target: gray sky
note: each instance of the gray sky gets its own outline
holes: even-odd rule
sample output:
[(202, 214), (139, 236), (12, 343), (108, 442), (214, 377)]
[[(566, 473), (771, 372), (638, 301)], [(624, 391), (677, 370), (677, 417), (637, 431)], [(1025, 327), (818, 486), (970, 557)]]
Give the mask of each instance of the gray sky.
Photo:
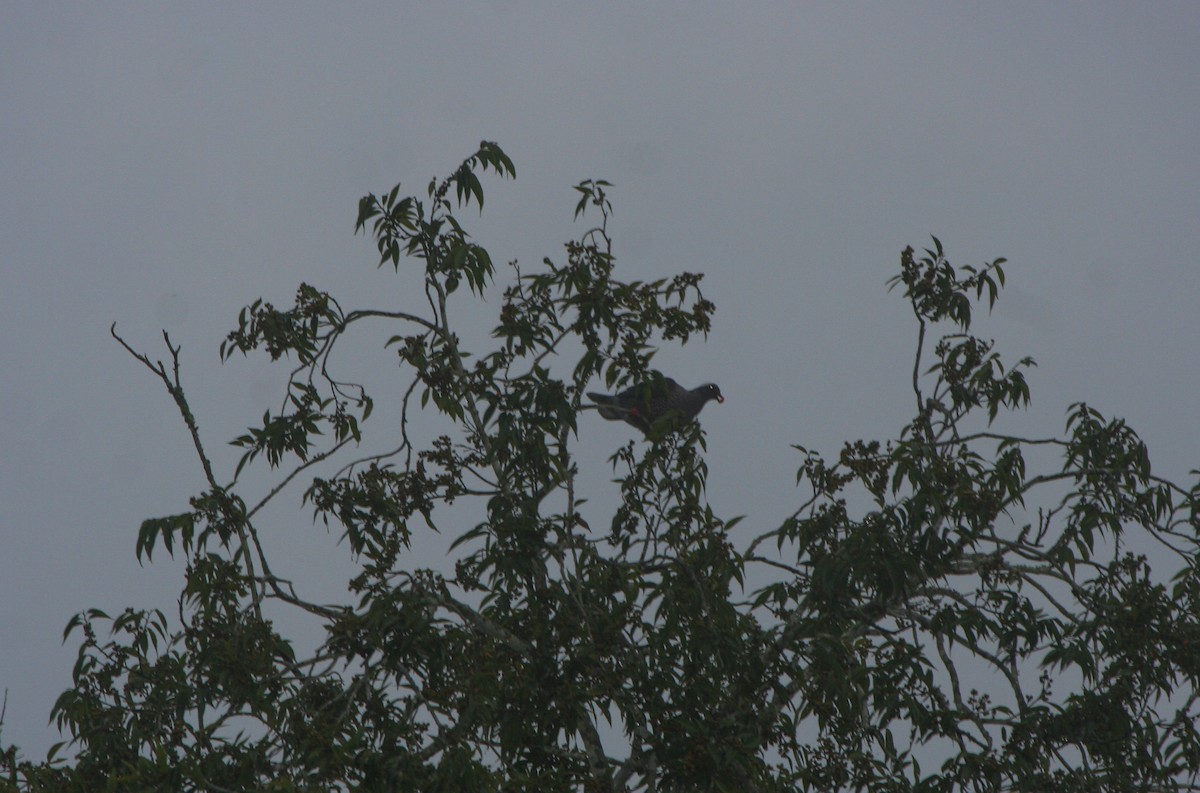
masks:
[[(843, 440), (892, 436), (909, 416), (913, 325), (905, 303), (884, 290), (903, 247), (939, 235), (956, 265), (1007, 257), (1010, 286), (978, 332), (998, 339), (1009, 360), (1034, 355), (1033, 410), (1004, 426), (1032, 435), (1061, 431), (1067, 404), (1081, 399), (1129, 420), (1149, 443), (1158, 471), (1180, 477), (1200, 461), (1195, 413), (1200, 233), (1200, 3), (487, 4), (199, 4), (5, 4), (0, 13), (0, 449), (0, 684), (9, 691), (3, 738), (39, 758), (56, 735), (45, 724), (53, 700), (67, 686), (76, 646), (59, 644), (64, 623), (81, 608), (174, 607), (181, 565), (165, 560), (139, 568), (132, 554), (141, 519), (180, 511), (204, 483), (182, 424), (164, 390), (107, 336), (112, 321), (133, 345), (162, 357), (161, 327), (183, 346), (184, 378), (207, 445), (228, 478), (237, 454), (224, 444), (279, 401), (284, 374), (258, 358), (219, 363), (216, 348), (243, 305), (260, 296), (286, 306), (300, 280), (331, 291), (348, 307), (415, 307), (412, 278), (376, 270), (371, 242), (351, 234), (359, 196), (403, 182), (412, 192), (449, 171), (484, 139), (498, 141), (518, 166), (515, 183), (485, 177), (486, 209), (472, 230), (496, 260), (534, 266), (575, 233), (572, 184), (590, 176), (614, 181), (616, 251), (626, 279), (700, 270), (718, 311), (710, 341), (662, 351), (657, 364), (685, 384), (716, 380), (729, 400), (704, 412), (710, 452), (710, 499), (718, 514), (751, 516), (738, 530), (764, 531), (796, 507), (794, 442), (835, 455)], [(345, 549), (297, 510), (299, 487), (263, 527), (287, 574), (334, 598), (345, 583)], [(586, 485), (600, 506), (612, 489), (604, 460), (629, 432), (584, 416), (579, 444)], [(386, 399), (406, 382), (382, 347), (388, 328), (365, 329), (352, 349)], [(464, 319), (490, 327), (498, 299), (481, 311), (460, 307)], [(367, 431), (390, 433), (382, 403)]]

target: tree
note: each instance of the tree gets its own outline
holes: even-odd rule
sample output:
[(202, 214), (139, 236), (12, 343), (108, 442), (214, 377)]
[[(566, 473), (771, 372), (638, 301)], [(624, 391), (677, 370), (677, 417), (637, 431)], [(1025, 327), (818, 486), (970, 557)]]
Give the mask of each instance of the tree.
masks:
[[(448, 178), (431, 183), (421, 198), (393, 190), (361, 199), (357, 221), (398, 276), (423, 281), (425, 311), (345, 310), (330, 294), (302, 284), (290, 309), (255, 300), (220, 347), (223, 357), (256, 351), (292, 361), (287, 404), (233, 442), (245, 450), (233, 476), (215, 471), (184, 392), (178, 348), (165, 336), (170, 362), (157, 361), (114, 336), (166, 386), (189, 430), (208, 483), (183, 512), (143, 522), (136, 545), (138, 559), (179, 552), (187, 563), (177, 620), (156, 609), (82, 613), (66, 629), (81, 642), (73, 683), (53, 707), (53, 718), (70, 738), (70, 756), (34, 763), (4, 749), (4, 784), (12, 790), (981, 790), (1188, 790), (1200, 787), (1200, 735), (1195, 727), (1200, 666), (1200, 575), (1196, 564), (1199, 492), (1153, 475), (1146, 447), (1130, 427), (1083, 404), (1072, 405), (1061, 438), (1025, 438), (993, 431), (993, 419), (1028, 404), (1027, 359), (1006, 365), (993, 342), (970, 336), (973, 310), (994, 304), (1005, 280), (1002, 259), (978, 268), (951, 266), (938, 239), (922, 256), (907, 248), (892, 284), (913, 307), (915, 417), (892, 440), (848, 442), (835, 460), (799, 448), (802, 496), (793, 513), (771, 530), (720, 517), (706, 501), (705, 434), (697, 424), (665, 421), (611, 455), (621, 502), (612, 514), (599, 514), (578, 487), (573, 452), (583, 393), (596, 377), (611, 388), (652, 379), (657, 346), (708, 334), (713, 310), (695, 273), (653, 282), (620, 281), (610, 243), (608, 182), (581, 182), (576, 213), (596, 224), (531, 273), (512, 265), (490, 348), (469, 350), (448, 309), (499, 290), (497, 269), (455, 211), (483, 200), (481, 172), (515, 177), (513, 163), (487, 141)], [(276, 570), (255, 522), (262, 508), (305, 476), (304, 507), (339, 533), (357, 566), (348, 603), (313, 603)], [(370, 321), (386, 323), (402, 370), (411, 376), (398, 423), (373, 421), (372, 430), (397, 437), (395, 450), (330, 467), (361, 440), (374, 403), (363, 387), (330, 376), (339, 340)], [(305, 656), (270, 618), (286, 608), (306, 612), (321, 624), (323, 644)], [(452, 565), (420, 570), (410, 559), (435, 532), (454, 537)], [(281, 476), (277, 487), (252, 497), (238, 481), (246, 466), (264, 461)], [(409, 418), (419, 411), (440, 416), (446, 432), (422, 448), (409, 437)]]

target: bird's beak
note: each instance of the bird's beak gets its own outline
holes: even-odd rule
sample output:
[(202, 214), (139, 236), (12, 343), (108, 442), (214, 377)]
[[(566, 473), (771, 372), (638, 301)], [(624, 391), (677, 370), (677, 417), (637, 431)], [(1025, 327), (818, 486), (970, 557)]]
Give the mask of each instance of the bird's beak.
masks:
[(717, 399), (719, 403), (723, 403), (726, 399), (722, 396), (718, 394)]

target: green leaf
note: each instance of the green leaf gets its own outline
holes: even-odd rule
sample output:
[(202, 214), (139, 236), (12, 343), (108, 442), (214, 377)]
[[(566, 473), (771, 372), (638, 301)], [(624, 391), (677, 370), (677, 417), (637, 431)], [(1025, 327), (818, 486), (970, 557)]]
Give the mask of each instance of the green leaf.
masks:
[(190, 547), (194, 532), (194, 516), (190, 513), (182, 513), (177, 515), (145, 520), (141, 525), (135, 550), (135, 556), (140, 562), (144, 554), (146, 561), (152, 560), (152, 551), (160, 535), (163, 545), (171, 556), (173, 556), (173, 547), (177, 533), (185, 549)]

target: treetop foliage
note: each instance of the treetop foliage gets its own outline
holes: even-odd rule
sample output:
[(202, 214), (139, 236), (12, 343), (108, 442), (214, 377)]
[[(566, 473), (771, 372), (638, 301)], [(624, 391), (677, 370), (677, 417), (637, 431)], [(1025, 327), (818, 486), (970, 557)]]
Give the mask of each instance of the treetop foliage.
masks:
[[(9, 746), (0, 755), (0, 790), (830, 791), (1193, 790), (1200, 786), (1198, 489), (1153, 475), (1146, 446), (1129, 426), (1082, 403), (1071, 406), (1062, 437), (1024, 437), (995, 432), (994, 419), (1029, 404), (1028, 357), (1009, 363), (994, 342), (971, 336), (973, 310), (994, 306), (1006, 281), (1003, 258), (977, 268), (952, 266), (938, 238), (923, 254), (907, 248), (890, 283), (914, 311), (913, 418), (890, 439), (849, 441), (833, 460), (802, 447), (793, 508), (774, 524), (722, 515), (706, 497), (705, 435), (695, 422), (667, 424), (613, 452), (617, 507), (602, 511), (583, 490), (574, 456), (588, 383), (617, 387), (654, 378), (657, 348), (709, 334), (714, 310), (695, 272), (653, 281), (621, 281), (609, 229), (609, 182), (580, 182), (575, 213), (592, 224), (556, 258), (503, 276), (457, 212), (485, 202), (481, 174), (516, 177), (512, 161), (486, 141), (450, 175), (415, 196), (396, 188), (360, 200), (355, 230), (372, 236), (380, 259), (425, 296), (422, 310), (346, 309), (330, 294), (303, 283), (289, 309), (258, 299), (244, 309), (219, 351), (289, 360), (287, 400), (231, 442), (244, 451), (233, 472), (215, 470), (184, 389), (179, 349), (165, 336), (170, 362), (153, 359), (112, 335), (163, 384), (179, 409), (205, 473), (205, 487), (179, 513), (143, 522), (134, 549), (148, 563), (160, 548), (187, 561), (176, 613), (132, 607), (115, 616), (90, 608), (70, 621), (63, 638), (80, 643), (72, 680), (51, 715), (68, 740), (34, 763)], [(304, 509), (337, 532), (355, 567), (345, 602), (314, 602), (275, 560), (259, 512), (295, 484)], [(331, 376), (342, 336), (379, 325), (407, 383), (395, 421), (381, 421), (364, 386)], [(500, 291), (491, 346), (468, 350), (449, 312)], [(286, 611), (308, 615), (322, 640), (309, 654), (275, 624)], [(409, 437), (409, 420), (418, 412), (438, 415), (448, 430), (424, 445)], [(279, 480), (265, 493), (251, 493), (239, 478), (248, 466), (265, 464)], [(453, 539), (441, 570), (417, 563), (434, 532)], [(388, 441), (388, 452), (353, 457), (368, 428)]]

